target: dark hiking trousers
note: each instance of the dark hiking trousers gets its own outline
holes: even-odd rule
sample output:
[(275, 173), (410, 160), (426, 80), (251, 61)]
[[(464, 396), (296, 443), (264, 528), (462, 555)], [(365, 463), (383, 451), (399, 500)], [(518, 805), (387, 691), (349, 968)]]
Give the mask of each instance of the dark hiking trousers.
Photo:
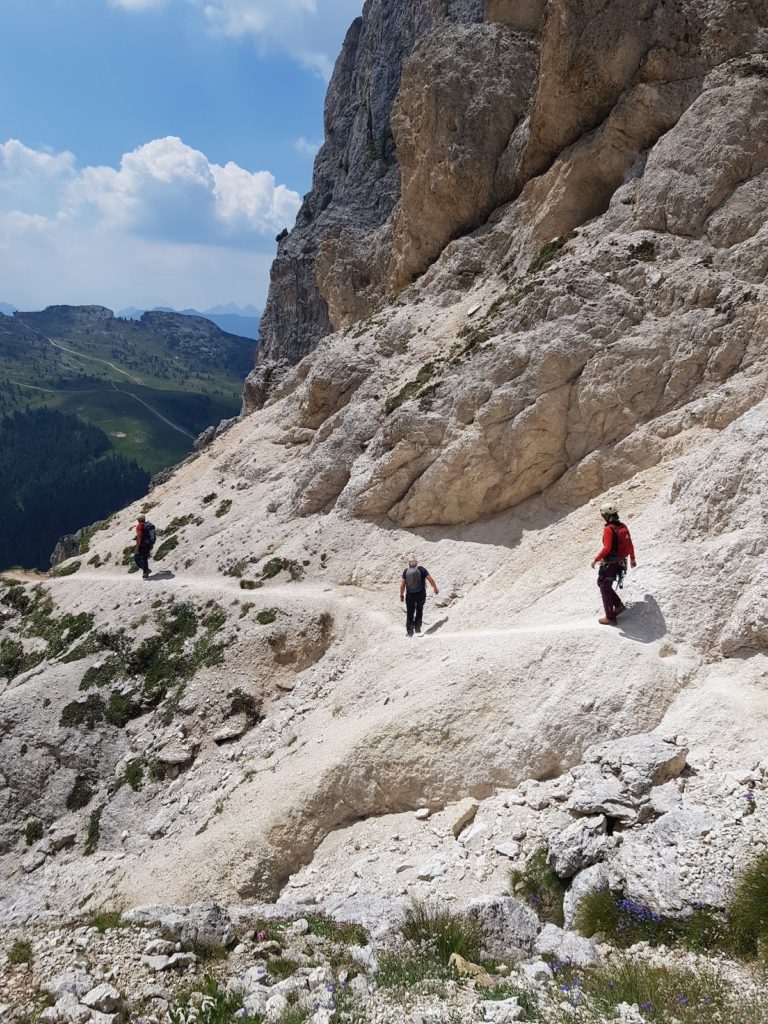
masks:
[(407, 592), (405, 596), (407, 615), (407, 631), (409, 635), (415, 630), (420, 631), (422, 623), (423, 610), (426, 598), (426, 589), (413, 593)]
[(602, 563), (599, 569), (597, 583), (601, 593), (606, 618), (612, 621), (616, 621), (617, 613), (625, 606), (614, 589), (613, 585), (622, 568), (621, 563)]
[(145, 574), (149, 574), (149, 566), (148, 559), (151, 548), (148, 546), (141, 546), (134, 555), (134, 560), (139, 569)]

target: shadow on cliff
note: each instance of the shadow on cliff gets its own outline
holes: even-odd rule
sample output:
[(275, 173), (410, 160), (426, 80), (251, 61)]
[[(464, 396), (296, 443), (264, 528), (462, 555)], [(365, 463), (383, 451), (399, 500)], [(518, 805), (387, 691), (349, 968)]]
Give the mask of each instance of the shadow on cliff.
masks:
[(650, 595), (646, 594), (642, 601), (634, 601), (620, 620), (620, 634), (629, 639), (644, 643), (651, 643), (662, 638), (667, 632), (667, 626), (662, 612), (656, 600)]

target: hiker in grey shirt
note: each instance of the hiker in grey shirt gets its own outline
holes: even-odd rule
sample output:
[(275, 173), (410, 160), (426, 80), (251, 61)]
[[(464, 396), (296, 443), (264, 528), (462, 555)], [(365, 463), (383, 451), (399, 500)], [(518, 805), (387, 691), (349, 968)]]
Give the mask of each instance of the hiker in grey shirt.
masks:
[(400, 600), (406, 602), (407, 616), (407, 636), (412, 637), (415, 629), (416, 634), (421, 634), (422, 617), (424, 605), (426, 598), (426, 583), (428, 582), (437, 596), (438, 587), (426, 568), (418, 564), (417, 558), (413, 555), (409, 557), (408, 566), (402, 574), (400, 586)]

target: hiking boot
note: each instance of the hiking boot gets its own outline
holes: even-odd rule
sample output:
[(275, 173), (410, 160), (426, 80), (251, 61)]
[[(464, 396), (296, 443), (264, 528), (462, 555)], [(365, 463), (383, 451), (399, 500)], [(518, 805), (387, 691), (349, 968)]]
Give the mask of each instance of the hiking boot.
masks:
[(149, 579), (150, 577), (150, 573), (146, 572), (144, 572), (142, 578), (145, 579)]
[(413, 632), (412, 630), (408, 630), (407, 633), (407, 637), (411, 637), (413, 636)]
[(626, 605), (622, 604), (616, 608), (614, 613), (617, 617), (628, 610)]
[(422, 631), (420, 626), (415, 628), (415, 633), (417, 634), (421, 634)]
[(616, 626), (617, 622), (615, 618), (614, 619), (610, 619), (604, 616), (598, 619), (599, 624)]

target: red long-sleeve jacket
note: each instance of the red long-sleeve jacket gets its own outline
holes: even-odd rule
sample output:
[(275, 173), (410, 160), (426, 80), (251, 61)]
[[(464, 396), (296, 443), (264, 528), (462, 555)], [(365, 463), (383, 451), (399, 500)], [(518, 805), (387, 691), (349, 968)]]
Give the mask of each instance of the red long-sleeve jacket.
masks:
[[(607, 524), (604, 528), (603, 535), (603, 546), (601, 550), (595, 557), (594, 561), (598, 562), (602, 561), (612, 553), (614, 544), (614, 531), (611, 524)], [(624, 552), (620, 550), (616, 552), (620, 557), (625, 557), (629, 556), (631, 563), (636, 560), (634, 548), (629, 530), (625, 526), (626, 532), (626, 543)], [(617, 525), (625, 525), (623, 524), (614, 524)]]
[(136, 550), (138, 551), (141, 545), (142, 537), (143, 537), (144, 525), (142, 522), (138, 522), (135, 529), (136, 535)]

